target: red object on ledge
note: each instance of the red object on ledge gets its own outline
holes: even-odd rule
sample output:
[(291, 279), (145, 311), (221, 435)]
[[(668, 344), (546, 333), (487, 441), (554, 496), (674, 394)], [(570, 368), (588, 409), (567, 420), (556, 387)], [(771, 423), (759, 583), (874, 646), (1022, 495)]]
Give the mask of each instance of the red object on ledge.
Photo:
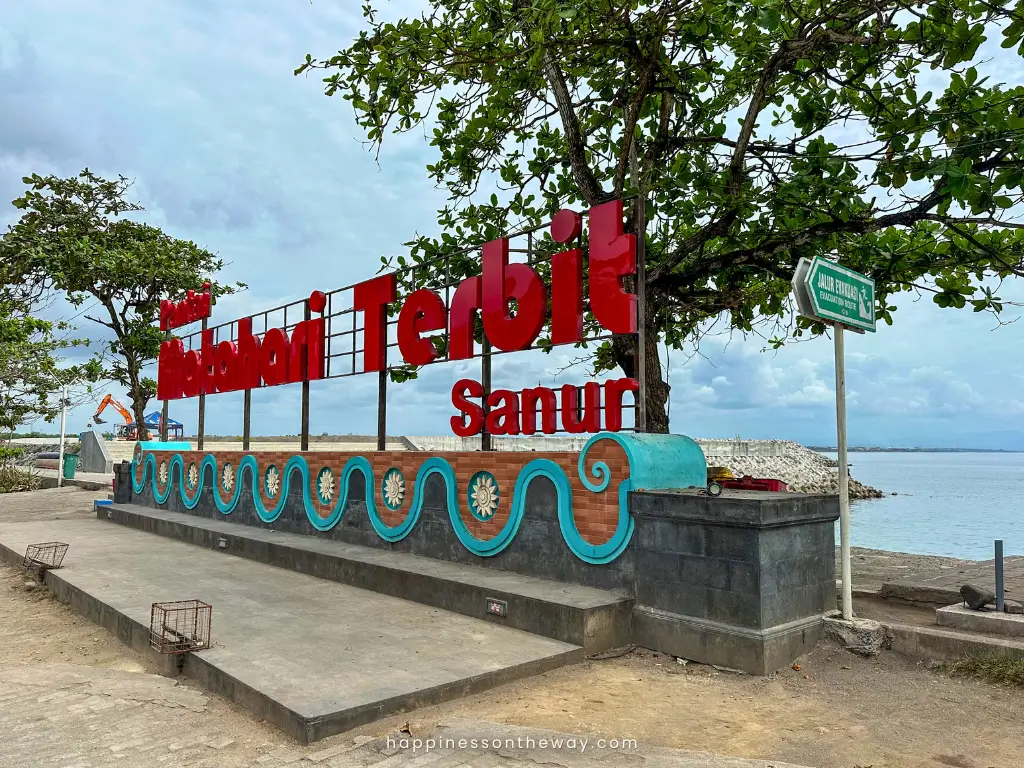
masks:
[(722, 479), (718, 481), (723, 488), (734, 489), (779, 492), (786, 492), (789, 490), (787, 484), (780, 480), (772, 479), (754, 478), (748, 475), (738, 479)]

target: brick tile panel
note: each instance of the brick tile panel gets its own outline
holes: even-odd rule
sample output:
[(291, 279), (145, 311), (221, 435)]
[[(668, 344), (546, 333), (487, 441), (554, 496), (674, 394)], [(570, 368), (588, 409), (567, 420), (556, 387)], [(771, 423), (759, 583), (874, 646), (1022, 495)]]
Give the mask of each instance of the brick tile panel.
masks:
[[(285, 451), (216, 451), (218, 475), (215, 479), (225, 497), (234, 491), (224, 486), (224, 465), (229, 462), (234, 470), (234, 482), (238, 482), (237, 471), (243, 457), (250, 454), (255, 458), (258, 469), (253, 485), (266, 507), (272, 509), (277, 499), (268, 496), (263, 485), (267, 468), (273, 463), (282, 474), (286, 463), (294, 455), (304, 456), (310, 469), (309, 494), (320, 517), (328, 517), (343, 489), (339, 487), (343, 467), (353, 456), (365, 456), (373, 470), (372, 490), (378, 513), (387, 526), (397, 526), (405, 520), (413, 502), (415, 478), (424, 461), (436, 455), (445, 459), (452, 468), (456, 478), (459, 513), (472, 535), (482, 540), (493, 539), (508, 521), (512, 506), (512, 492), (521, 469), (528, 463), (538, 459), (548, 459), (563, 468), (571, 488), (574, 519), (581, 538), (592, 544), (600, 544), (609, 540), (616, 530), (619, 512), (618, 487), (630, 475), (626, 453), (614, 440), (605, 440), (594, 445), (589, 452), (585, 469), (592, 482), (598, 481), (592, 471), (597, 462), (603, 462), (610, 469), (611, 479), (605, 490), (595, 493), (584, 487), (577, 473), (578, 452), (445, 452), (435, 453), (412, 451), (352, 452), (320, 451), (297, 454)], [(488, 520), (480, 520), (472, 514), (469, 504), (470, 482), (476, 472), (489, 471), (498, 486), (498, 508)], [(390, 510), (383, 501), (382, 484), (384, 476), (393, 466), (401, 471), (405, 481), (405, 495), (398, 509)], [(317, 476), (323, 467), (329, 467), (334, 480), (329, 504), (321, 503), (316, 488)], [(157, 489), (161, 495), (165, 492), (167, 483), (160, 481), (160, 466), (169, 465), (173, 452), (153, 451), (157, 469)], [(206, 451), (182, 451), (182, 475), (186, 478), (192, 462), (198, 468)], [(193, 497), (186, 484), (186, 498)], [(136, 483), (142, 476), (136, 472)], [(167, 481), (175, 480), (169, 473)]]

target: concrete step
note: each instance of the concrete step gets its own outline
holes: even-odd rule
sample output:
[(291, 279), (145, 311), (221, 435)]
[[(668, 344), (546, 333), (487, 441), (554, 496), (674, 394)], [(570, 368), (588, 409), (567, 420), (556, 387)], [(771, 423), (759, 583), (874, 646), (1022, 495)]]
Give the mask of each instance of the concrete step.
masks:
[(1024, 639), (1004, 637), (936, 626), (916, 626), (894, 622), (882, 621), (889, 637), (890, 650), (912, 658), (930, 661), (939, 661), (965, 656), (993, 654), (1024, 658)]
[(114, 463), (116, 464), (122, 461), (130, 461), (133, 457), (134, 449), (136, 444), (135, 441), (114, 440), (112, 441), (106, 441), (105, 445)]
[[(465, 615), (583, 647), (588, 655), (630, 644), (633, 599), (625, 594), (543, 579), (485, 567), (458, 564), (420, 556), (355, 545), (313, 536), (286, 533), (134, 505), (116, 504), (97, 507), (97, 517), (128, 527), (302, 573)], [(496, 615), (488, 610), (489, 600), (504, 603), (506, 616)]]

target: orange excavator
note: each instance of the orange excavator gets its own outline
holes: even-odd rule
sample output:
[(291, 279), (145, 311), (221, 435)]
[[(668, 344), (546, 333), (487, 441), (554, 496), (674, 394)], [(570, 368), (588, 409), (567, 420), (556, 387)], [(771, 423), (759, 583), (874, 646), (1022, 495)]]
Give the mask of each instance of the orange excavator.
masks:
[(137, 440), (136, 427), (131, 412), (122, 404), (114, 398), (111, 394), (107, 394), (102, 400), (99, 407), (93, 416), (93, 421), (98, 425), (106, 422), (100, 417), (104, 410), (109, 406), (114, 407), (125, 421), (125, 425), (117, 425), (115, 431), (117, 438), (125, 440)]

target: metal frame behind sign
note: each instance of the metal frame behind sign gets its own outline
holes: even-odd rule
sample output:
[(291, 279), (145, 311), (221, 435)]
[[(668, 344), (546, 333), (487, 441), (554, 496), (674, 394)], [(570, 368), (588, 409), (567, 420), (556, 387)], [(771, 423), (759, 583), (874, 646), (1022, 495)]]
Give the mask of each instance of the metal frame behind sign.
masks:
[(806, 284), (806, 280), (812, 261), (805, 257), (801, 257), (797, 265), (792, 282), (793, 292), (799, 314), (808, 318), (817, 319), (814, 314)]
[[(353, 285), (326, 292), (325, 323), (325, 380), (365, 374), (360, 362), (364, 344), (362, 314), (353, 307)], [(481, 245), (450, 250), (424, 262), (404, 265), (393, 271), (404, 296), (421, 287), (428, 287), (443, 296), (445, 305), (450, 307), (455, 288), (466, 278), (480, 274), (481, 262), (474, 255), (480, 251)], [(537, 269), (546, 283), (550, 272), (551, 255), (570, 246), (588, 253), (587, 242), (582, 233), (573, 244), (556, 244), (544, 233), (549, 223), (502, 235), (511, 241), (510, 261), (521, 261)], [(398, 351), (397, 330), (399, 301), (389, 311), (386, 323), (386, 347), (389, 353), (386, 368), (378, 373), (377, 440), (379, 451), (386, 448), (386, 403), (390, 370), (403, 368)], [(298, 323), (310, 318), (309, 299), (301, 299), (250, 315), (253, 335), (260, 336), (273, 327), (290, 334)], [(495, 350), (485, 337), (478, 340), (484, 403), (492, 389), (491, 363), (492, 357), (525, 350)], [(644, 431), (641, 409), (646, 389), (645, 375), (638, 376), (639, 390), (631, 403), (623, 403), (624, 411), (632, 413), (632, 424), (623, 424), (625, 431)], [(212, 326), (204, 320), (203, 329), (211, 328), (214, 345), (238, 338), (238, 319)], [(642, 286), (638, 286), (637, 329), (634, 348), (640, 353), (639, 372), (643, 372), (644, 299)], [(307, 380), (302, 387), (302, 410), (300, 426), (300, 440), (303, 450), (308, 450), (309, 432), (309, 384)], [(251, 401), (251, 389), (246, 389), (243, 416), (243, 449), (249, 449)], [(611, 340), (615, 335), (593, 325), (593, 331), (583, 337), (582, 344), (587, 345)], [(187, 351), (201, 348), (201, 330), (178, 335)], [(199, 397), (200, 441), (203, 435), (206, 396)], [(481, 436), (481, 446), (484, 451), (493, 448), (491, 436), (484, 430)], [(643, 274), (643, 248), (638, 246), (638, 273)], [(446, 344), (434, 363), (448, 361)], [(590, 315), (589, 296), (584, 295), (584, 311)], [(543, 349), (543, 343), (534, 342), (524, 349)], [(436, 335), (449, 335), (447, 326)], [(561, 413), (561, 403), (555, 411)]]

